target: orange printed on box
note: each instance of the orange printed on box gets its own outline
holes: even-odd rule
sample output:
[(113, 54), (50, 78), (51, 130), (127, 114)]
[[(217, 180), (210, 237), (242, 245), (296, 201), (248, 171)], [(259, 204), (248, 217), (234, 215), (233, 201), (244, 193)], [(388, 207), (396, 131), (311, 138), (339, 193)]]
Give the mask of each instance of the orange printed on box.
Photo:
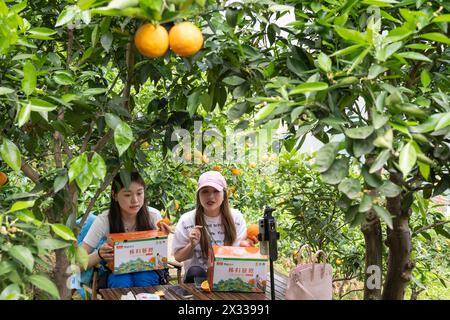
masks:
[(114, 261), (107, 266), (116, 274), (121, 274), (167, 268), (168, 242), (168, 237), (166, 233), (156, 230), (144, 231), (109, 234), (108, 241), (110, 245), (114, 247)]
[(267, 270), (268, 256), (260, 254), (259, 248), (253, 247), (245, 247), (219, 246), (215, 245), (209, 250), (208, 261), (208, 280), (210, 288), (214, 291), (245, 292), (265, 292), (267, 277)]

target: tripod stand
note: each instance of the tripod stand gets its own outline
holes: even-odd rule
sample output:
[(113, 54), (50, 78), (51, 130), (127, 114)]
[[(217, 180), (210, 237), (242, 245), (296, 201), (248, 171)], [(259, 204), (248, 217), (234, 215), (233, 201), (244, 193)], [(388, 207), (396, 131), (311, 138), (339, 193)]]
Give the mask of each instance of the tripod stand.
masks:
[(269, 256), (270, 268), (271, 294), (271, 299), (275, 301), (275, 291), (274, 278), (273, 261), (276, 261), (278, 257), (277, 245), (277, 241), (280, 237), (279, 232), (276, 231), (276, 223), (275, 219), (272, 215), (272, 212), (276, 210), (267, 206), (264, 211), (264, 217), (259, 220), (259, 230), (258, 239), (260, 242), (260, 248), (261, 254), (267, 255)]

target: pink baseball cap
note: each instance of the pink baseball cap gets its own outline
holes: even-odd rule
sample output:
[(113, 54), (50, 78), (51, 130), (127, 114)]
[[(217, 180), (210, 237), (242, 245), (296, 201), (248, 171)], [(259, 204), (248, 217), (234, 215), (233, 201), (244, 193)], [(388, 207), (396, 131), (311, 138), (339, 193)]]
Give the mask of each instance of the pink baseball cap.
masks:
[(223, 191), (226, 187), (227, 189), (227, 184), (224, 177), (217, 171), (210, 171), (203, 173), (199, 178), (197, 191), (198, 191), (202, 188), (208, 186), (212, 187), (219, 191)]

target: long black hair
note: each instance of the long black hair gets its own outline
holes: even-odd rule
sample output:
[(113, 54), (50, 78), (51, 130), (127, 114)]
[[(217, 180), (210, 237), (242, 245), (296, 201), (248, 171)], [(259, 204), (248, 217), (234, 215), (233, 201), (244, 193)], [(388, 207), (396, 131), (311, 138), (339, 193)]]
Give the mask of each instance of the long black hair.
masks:
[[(121, 233), (126, 232), (122, 221), (121, 214), (121, 210), (118, 202), (114, 198), (114, 194), (118, 195), (117, 194), (124, 186), (119, 173), (114, 177), (111, 186), (111, 200), (108, 217), (109, 221), (110, 233)], [(140, 210), (138, 211), (136, 219), (136, 231), (156, 230), (156, 226), (152, 222), (150, 219), (149, 213), (147, 209), (147, 202), (144, 197), (144, 203)], [(131, 181), (140, 184), (145, 190), (145, 183), (141, 176), (136, 172), (132, 172), (130, 175)]]
[[(223, 189), (223, 201), (220, 207), (220, 211), (222, 216), (222, 222), (224, 229), (225, 236), (224, 241), (224, 246), (231, 246), (235, 241), (237, 237), (237, 232), (236, 228), (232, 214), (226, 189)], [(209, 244), (211, 240), (208, 235), (207, 230), (205, 230), (206, 226), (204, 215), (205, 210), (201, 204), (200, 199), (200, 190), (199, 190), (196, 197), (197, 199), (196, 206), (195, 221), (195, 225), (200, 225), (204, 227), (200, 229), (201, 234), (200, 243), (201, 249), (204, 257), (208, 257), (208, 252)]]

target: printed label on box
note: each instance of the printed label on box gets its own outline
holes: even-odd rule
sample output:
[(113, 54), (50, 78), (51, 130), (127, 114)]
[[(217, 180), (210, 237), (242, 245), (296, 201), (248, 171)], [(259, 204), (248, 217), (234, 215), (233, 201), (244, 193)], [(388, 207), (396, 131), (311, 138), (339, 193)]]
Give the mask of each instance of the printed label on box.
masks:
[(155, 231), (143, 231), (128, 233), (110, 234), (109, 241), (113, 242), (114, 252), (114, 261), (112, 265), (108, 265), (111, 270), (116, 274), (121, 274), (167, 268), (167, 257), (168, 253), (167, 234), (159, 231)]
[(208, 268), (208, 279), (210, 287), (214, 291), (245, 292), (265, 292), (267, 275), (267, 267), (268, 257), (260, 254), (259, 249), (254, 247), (212, 246), (212, 250), (209, 251)]

